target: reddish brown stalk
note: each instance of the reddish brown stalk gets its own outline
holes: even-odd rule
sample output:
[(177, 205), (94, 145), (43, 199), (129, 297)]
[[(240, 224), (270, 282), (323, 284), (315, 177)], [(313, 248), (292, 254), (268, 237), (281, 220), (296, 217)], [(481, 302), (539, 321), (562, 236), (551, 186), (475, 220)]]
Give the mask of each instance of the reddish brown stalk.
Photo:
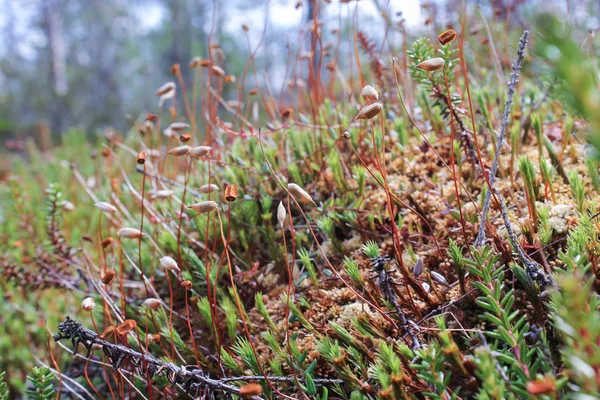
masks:
[[(88, 384), (100, 399), (104, 399), (90, 379), (88, 373), (88, 366), (90, 358), (88, 357), (85, 364), (84, 369), (84, 375), (86, 380)], [(96, 333), (99, 333), (91, 311), (89, 311), (90, 316)], [(73, 351), (77, 351), (76, 347)]]
[[(509, 53), (508, 40), (508, 32), (510, 23), (511, 5), (511, 1), (507, 0), (506, 10), (507, 14), (506, 15), (506, 19), (504, 37), (505, 54), (506, 54), (507, 58)], [(510, 62), (510, 59), (507, 61)]]
[[(108, 389), (110, 392), (111, 397), (115, 400), (117, 398), (113, 390), (112, 385), (110, 381), (111, 376), (116, 382), (117, 386), (116, 390), (119, 391), (119, 377), (117, 376), (113, 373), (109, 374), (108, 370), (106, 367), (106, 357), (103, 351), (102, 354), (102, 362), (104, 365), (104, 375)], [(113, 322), (112, 317), (109, 312), (108, 315), (110, 319), (110, 325), (114, 325)], [(105, 304), (106, 306), (106, 301)]]
[[(373, 144), (375, 149), (376, 163), (378, 169), (382, 176), (383, 181), (383, 187), (386, 192), (386, 204), (390, 217), (392, 232), (392, 242), (396, 256), (396, 260), (400, 267), (400, 269), (405, 280), (425, 302), (431, 305), (431, 301), (427, 293), (419, 283), (413, 278), (403, 262), (402, 251), (402, 244), (398, 236), (398, 230), (394, 216), (394, 211), (391, 200), (391, 194), (387, 180), (387, 174), (385, 170), (385, 164), (382, 164), (378, 154), (376, 141), (375, 138), (375, 125), (372, 119), (371, 122), (371, 129)], [(420, 312), (409, 293), (409, 298), (413, 311), (421, 317)], [(381, 115), (382, 136), (384, 135), (383, 128), (384, 123), (382, 119), (384, 115)], [(385, 144), (382, 151), (385, 155)]]
[(98, 247), (99, 245), (103, 254), (103, 263), (101, 260), (100, 265), (100, 275), (103, 276), (106, 270), (106, 264), (107, 266), (105, 249), (102, 245), (102, 242), (104, 238), (102, 236), (102, 216), (103, 212), (101, 210), (99, 213), (98, 227), (98, 231), (99, 239), (97, 245)]
[[(214, 300), (215, 313), (216, 315), (217, 299), (216, 295), (217, 291), (218, 280), (223, 263), (224, 259), (225, 259), (223, 255), (219, 258), (219, 263), (217, 268), (217, 272), (215, 276), (215, 280), (213, 292)], [(227, 243), (231, 242), (230, 241), (231, 229), (231, 203), (228, 203), (227, 216), (228, 225), (227, 230)], [(220, 330), (219, 333), (221, 342), (223, 342), (222, 336), (222, 332)], [(218, 355), (219, 363), (220, 361), (220, 351)], [(209, 196), (210, 198), (210, 193)]]
[[(103, 371), (104, 369), (105, 380), (111, 394), (112, 399), (115, 400), (116, 398), (112, 386), (110, 382), (110, 376), (108, 371), (106, 367), (105, 359), (105, 355), (103, 351), (102, 355)], [(108, 317), (110, 325), (113, 325), (112, 318), (108, 309), (108, 306), (106, 298), (103, 298), (103, 321), (106, 326), (106, 318)], [(96, 332), (98, 332), (97, 327), (95, 326)]]
[(341, 6), (338, 16), (338, 23), (337, 44), (335, 54), (332, 61), (334, 68), (330, 73), (329, 92), (329, 97), (331, 100), (334, 107), (336, 106), (335, 91), (334, 92), (335, 84), (335, 78), (339, 60), (339, 50), (341, 47), (341, 37), (342, 23)]
[[(118, 374), (113, 374), (113, 376), (116, 381), (117, 386), (116, 391), (117, 389), (118, 397), (119, 399), (123, 399), (125, 397), (124, 394), (124, 384), (122, 375)], [(113, 334), (114, 343), (119, 345), (119, 341), (116, 334)], [(114, 372), (118, 373), (118, 370)]]
[[(174, 358), (169, 356), (168, 350), (162, 342), (162, 338), (159, 342), (160, 345), (162, 350), (166, 357), (169, 357), (170, 360), (174, 360)], [(156, 332), (160, 332), (157, 321), (152, 312), (150, 312), (151, 317), (153, 326)]]
[(327, 265), (343, 283), (347, 287), (361, 300), (381, 314), (384, 319), (395, 327), (398, 327), (393, 320), (375, 303), (371, 302), (358, 292), (343, 278), (339, 272), (331, 263), (327, 257), (325, 252), (319, 243), (317, 236), (314, 231), (312, 227), (308, 218), (298, 202), (294, 199), (294, 203), (295, 203), (302, 215), (305, 221), (306, 221), (307, 227)]
[[(186, 158), (184, 161), (184, 173), (185, 179), (180, 208), (179, 214), (179, 218), (177, 234), (177, 261), (178, 265), (181, 265), (181, 231), (184, 211), (185, 203), (185, 199), (187, 192), (187, 187), (191, 173), (191, 169), (193, 161), (193, 158), (186, 156)], [(189, 167), (188, 164), (188, 159), (189, 161)]]
[(171, 350), (171, 359), (175, 360), (175, 346), (173, 336), (173, 312), (174, 304), (173, 290), (169, 271), (165, 269), (165, 274), (167, 278), (169, 289), (169, 296), (170, 300), (169, 311), (169, 328), (170, 332)]
[(119, 284), (121, 299), (121, 316), (124, 320), (126, 316), (126, 299), (124, 289), (124, 277), (123, 270), (121, 237), (119, 235), (118, 240), (119, 262)]
[[(222, 266), (225, 259), (223, 254), (219, 259), (219, 263), (217, 267), (217, 271), (215, 276), (215, 280), (212, 291), (213, 297), (209, 299), (209, 304), (211, 307), (211, 315), (213, 319), (213, 330), (216, 330), (216, 333), (212, 333), (218, 336), (220, 343), (225, 343), (220, 325), (220, 324), (214, 322), (218, 320), (217, 300), (218, 278), (220, 275)], [(233, 354), (226, 346), (223, 346), (228, 353)], [(219, 362), (221, 362), (220, 353), (219, 351), (218, 358)], [(207, 287), (211, 286), (207, 283)], [(220, 350), (220, 344), (218, 344), (219, 348)], [(214, 309), (214, 315), (212, 314)]]
[(281, 225), (281, 229), (284, 246), (284, 253), (288, 277), (288, 293), (284, 316), (285, 318), (285, 331), (286, 349), (287, 349), (294, 382), (305, 398), (309, 399), (298, 380), (297, 375), (296, 368), (294, 364), (290, 341), (289, 328), (289, 320), (290, 302), (295, 302), (295, 286), (293, 280), (293, 265), (295, 258), (296, 251), (295, 238), (295, 233), (293, 225), (290, 204), (290, 196), (288, 195), (287, 201), (288, 217), (291, 235), (292, 251), (291, 258), (292, 262), (292, 266), (290, 266), (287, 247), (287, 243), (283, 223)]
[[(148, 322), (148, 311), (146, 312), (145, 325), (145, 349), (146, 353), (149, 353), (149, 343), (147, 339), (149, 333)], [(149, 371), (146, 371), (147, 375), (148, 389), (149, 400), (152, 400), (152, 380), (150, 376), (149, 375)]]
[[(327, 257), (325, 252), (322, 248), (314, 231), (311, 226), (310, 222), (299, 203), (292, 197), (292, 198), (301, 213), (314, 240), (327, 265), (343, 283), (351, 291), (361, 300), (377, 311), (384, 319), (395, 327), (398, 327), (393, 320), (375, 303), (368, 300), (358, 292), (343, 278), (339, 272), (331, 263)], [(259, 131), (258, 139), (263, 157), (272, 175), (283, 189), (289, 194), (290, 194), (288, 189), (277, 176), (266, 156)]]
[[(314, 9), (312, 17), (313, 21), (313, 28), (311, 32), (311, 52), (308, 81), (308, 85), (311, 89), (308, 97), (311, 99), (311, 107), (313, 111), (314, 120), (317, 120), (316, 117), (322, 103), (322, 93), (323, 89), (321, 84), (322, 50), (322, 39), (320, 33), (320, 29), (318, 21), (318, 16), (320, 3), (316, 1), (314, 3)], [(318, 44), (319, 54), (318, 62), (316, 64), (314, 58), (317, 54), (317, 46)]]
[[(433, 228), (425, 217), (413, 208), (407, 204), (396, 195), (390, 191), (389, 193), (392, 198), (410, 211), (416, 214), (427, 226), (431, 233), (431, 236), (433, 240), (437, 250), (441, 253), (441, 249), (437, 240), (433, 232)], [(349, 143), (350, 147), (368, 173), (375, 181), (379, 185), (385, 190), (385, 185), (381, 183), (373, 172), (351, 143)]]
[[(220, 271), (220, 268), (224, 257), (221, 257), (218, 267), (214, 285), (211, 290), (210, 264), (206, 264), (205, 273), (205, 277), (207, 284), (207, 298), (209, 302), (209, 306), (211, 314), (212, 323), (211, 326), (213, 335), (215, 339), (215, 344), (217, 351), (217, 356), (219, 367), (221, 367), (221, 343), (223, 343), (222, 335), (219, 324), (215, 322), (218, 316), (216, 291), (218, 282), (217, 282)], [(221, 368), (217, 369), (220, 371)]]
[[(452, 170), (437, 151), (416, 123), (411, 114), (409, 113), (403, 100), (400, 91), (397, 91), (399, 98), (400, 102), (404, 110), (412, 124), (418, 132), (434, 153), (442, 163), (447, 170), (452, 174)], [(473, 204), (476, 211), (481, 218), (481, 211), (478, 206), (476, 201), (469, 192), (462, 182), (453, 174), (454, 179), (456, 179), (458, 183), (465, 192), (469, 199)], [(396, 81), (397, 86), (399, 86), (396, 74), (394, 68), (394, 74)], [(489, 222), (486, 222), (488, 225), (489, 227)]]
[(360, 56), (357, 39), (358, 41), (358, 34), (356, 31), (357, 22), (358, 14), (358, 3), (356, 7), (355, 18), (355, 23), (353, 27), (354, 29), (354, 48), (355, 58), (358, 69), (358, 73), (360, 80), (360, 87), (364, 87), (365, 86), (363, 74), (361, 65), (360, 60)]
[[(148, 390), (149, 400), (152, 400), (152, 379), (151, 379), (146, 358), (144, 357), (147, 352), (144, 348), (144, 343), (141, 339), (139, 335), (139, 331), (137, 325), (134, 330), (138, 343), (139, 348), (142, 355), (142, 370), (146, 371), (146, 378), (148, 385)], [(131, 372), (132, 376), (135, 376), (135, 368), (132, 364), (132, 370)]]
[(464, 245), (468, 247), (469, 243), (467, 235), (465, 226), (465, 222), (462, 210), (460, 195), (457, 183), (457, 177), (455, 167), (455, 159), (454, 144), (456, 132), (454, 124), (454, 113), (450, 91), (446, 71), (446, 65), (442, 68), (447, 94), (447, 103), (450, 110), (450, 123), (452, 135), (450, 145), (450, 164), (452, 169), (452, 173), (455, 191), (456, 198), (460, 217), (460, 221), (463, 233), (464, 239)]
[(491, 48), (492, 52), (495, 70), (498, 80), (501, 85), (504, 84), (504, 79), (502, 74), (502, 70), (500, 60), (495, 46), (495, 42), (493, 39), (490, 27), (485, 16), (480, 8), (478, 8), (479, 13), (485, 26), (488, 38), (488, 42)]
[[(458, 40), (459, 54), (461, 65), (461, 70), (463, 75), (469, 106), (469, 110), (472, 124), (473, 140), (483, 177), (488, 187), (491, 187), (488, 174), (485, 169), (483, 161), (483, 157), (478, 143), (474, 109), (473, 107), (468, 76), (468, 72), (464, 54), (464, 32), (466, 28), (466, 16), (462, 23), (462, 31)], [(492, 190), (492, 195), (498, 207), (500, 204), (494, 192)]]
[(54, 357), (50, 343), (50, 339), (51, 335), (47, 335), (47, 346), (51, 362), (55, 369), (56, 369), (59, 381), (58, 383), (58, 387), (55, 400), (60, 400), (60, 396), (62, 387), (62, 374), (60, 373), (60, 369)]
[[(211, 62), (211, 66), (214, 65), (213, 55), (212, 48), (212, 40), (215, 28), (216, 20), (217, 5), (217, 1), (213, 0), (213, 6), (211, 18), (211, 26), (209, 34), (207, 40), (208, 57)], [(207, 95), (207, 104), (203, 104), (203, 109), (207, 109), (208, 111), (209, 118), (212, 118), (212, 97)], [(207, 136), (206, 141), (212, 144), (214, 137), (212, 130), (212, 128), (209, 123), (207, 130), (205, 129)], [(212, 68), (208, 68), (208, 71), (206, 85), (207, 88), (211, 86)]]
[(228, 246), (229, 242), (227, 241), (224, 233), (222, 220), (221, 217), (220, 212), (217, 208), (217, 215), (219, 223), (221, 238), (224, 244), (224, 252), (226, 256), (230, 279), (230, 283), (233, 290), (234, 297), (247, 340), (253, 352), (254, 357), (257, 361), (257, 364), (263, 377), (264, 377), (267, 384), (275, 393), (287, 399), (293, 400), (293, 398), (282, 393), (276, 388), (269, 379), (262, 365), (259, 361), (259, 357), (250, 334), (244, 315), (244, 311), (238, 293), (236, 283), (235, 285), (233, 270), (229, 254)]
[(192, 112), (192, 109), (189, 103), (187, 92), (187, 86), (184, 81), (180, 68), (176, 68), (175, 70), (178, 81), (180, 85), (185, 109), (189, 120), (192, 126), (192, 133), (196, 138), (197, 130), (197, 126), (195, 116), (195, 112)]
[[(251, 65), (252, 67), (255, 81), (258, 85), (259, 80), (258, 79), (255, 62), (255, 56), (258, 51), (262, 46), (266, 37), (267, 29), (269, 18), (265, 17), (265, 22), (263, 27), (263, 31), (260, 40), (253, 52), (251, 51), (249, 59), (245, 67), (244, 71), (242, 75), (242, 80), (241, 89), (243, 93), (245, 86), (245, 81), (248, 70)], [(262, 91), (259, 91), (260, 96), (264, 104), (266, 104), (266, 100)], [(249, 51), (251, 47), (250, 40), (248, 34), (246, 34)], [(267, 113), (269, 113), (271, 118), (275, 117), (270, 113), (268, 108), (266, 108)], [(267, 6), (268, 8), (268, 1)]]
[[(217, 291), (218, 281), (222, 264), (224, 260), (223, 254), (220, 257), (214, 284), (212, 291), (212, 298), (210, 287), (211, 283), (210, 270), (209, 265), (212, 265), (212, 257), (216, 248), (213, 246), (212, 250), (206, 252), (206, 260), (205, 258), (206, 272), (207, 296), (211, 313), (213, 334), (215, 338), (215, 343), (217, 351), (217, 357), (220, 368), (218, 370), (218, 374), (220, 374), (222, 369), (221, 354), (221, 347), (224, 342), (223, 335), (220, 324), (216, 322), (218, 320), (217, 297)], [(209, 232), (212, 212), (207, 215), (207, 224), (206, 228), (205, 241), (208, 247), (209, 239)], [(209, 159), (206, 180), (210, 185), (211, 168), (212, 164)], [(208, 195), (209, 201), (211, 197), (211, 192)], [(230, 214), (230, 210), (228, 208), (228, 214)], [(230, 351), (226, 347), (226, 351)]]
[[(145, 207), (144, 203), (145, 195), (146, 166), (144, 162), (143, 167), (144, 171), (142, 179), (141, 202), (141, 215), (140, 232), (143, 232), (144, 222), (144, 213)], [(138, 253), (139, 267), (143, 275), (142, 254), (142, 240), (143, 236), (141, 236), (138, 241)], [(149, 297), (149, 291), (148, 286), (145, 280), (141, 280), (144, 282), (144, 286), (146, 291), (146, 296)]]
[(189, 330), (192, 343), (193, 352), (197, 367), (200, 368), (200, 365), (197, 353), (197, 349), (195, 343), (194, 335), (191, 323), (188, 300), (188, 290), (184, 288), (185, 292), (185, 303), (186, 313), (188, 325)]
[[(197, 66), (198, 67), (194, 67), (194, 82), (192, 90), (192, 112), (194, 116), (194, 121), (196, 121), (197, 105), (197, 101), (199, 96), (201, 96), (200, 90), (201, 86), (200, 84), (199, 86), (200, 78), (200, 73), (202, 70), (202, 68)], [(198, 123), (194, 123), (194, 124), (197, 130), (198, 129), (197, 124)]]
[[(156, 115), (156, 124), (153, 131), (156, 134), (153, 134), (150, 141), (152, 149), (155, 149), (157, 145), (156, 139), (158, 139), (158, 142), (162, 142), (161, 125), (162, 120), (161, 116), (163, 111), (162, 104), (158, 106), (158, 111)], [(163, 172), (165, 161), (166, 163), (166, 156), (162, 161), (162, 163), (160, 159), (156, 159), (156, 165), (157, 171), (155, 175), (157, 176)], [(155, 183), (159, 182), (155, 176)]]

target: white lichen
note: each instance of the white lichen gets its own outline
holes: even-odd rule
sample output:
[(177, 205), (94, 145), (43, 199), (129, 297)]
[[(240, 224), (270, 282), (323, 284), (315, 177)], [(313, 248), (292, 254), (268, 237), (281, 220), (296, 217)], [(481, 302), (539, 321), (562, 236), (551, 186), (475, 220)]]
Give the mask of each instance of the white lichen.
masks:
[(548, 222), (550, 227), (558, 234), (565, 233), (569, 230), (570, 225), (569, 220), (573, 220), (576, 216), (576, 211), (573, 205), (565, 204), (558, 204), (551, 207), (549, 215), (550, 217)]

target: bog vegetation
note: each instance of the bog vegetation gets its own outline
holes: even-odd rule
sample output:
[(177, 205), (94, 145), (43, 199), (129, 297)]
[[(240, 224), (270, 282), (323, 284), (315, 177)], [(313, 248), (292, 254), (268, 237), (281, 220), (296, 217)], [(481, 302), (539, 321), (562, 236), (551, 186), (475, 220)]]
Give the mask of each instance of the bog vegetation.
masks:
[[(147, 82), (156, 86), (155, 111), (142, 117), (126, 132), (109, 131), (99, 141), (90, 141), (78, 130), (64, 133), (61, 145), (45, 153), (29, 141), (25, 160), (14, 158), (9, 176), (2, 182), (0, 345), (0, 398), (97, 398), (436, 399), (593, 399), (600, 394), (600, 220), (598, 156), (600, 118), (594, 36), (548, 15), (511, 22), (467, 7), (447, 30), (431, 24), (422, 37), (403, 36), (404, 45), (397, 47), (361, 32), (360, 17), (349, 22), (349, 37), (313, 19), (307, 27), (309, 47), (285, 56), (293, 61), (285, 88), (277, 95), (261, 78), (250, 57), (244, 75), (234, 76), (224, 69), (218, 43), (186, 65), (172, 65), (170, 82)], [(352, 42), (353, 54), (341, 54), (321, 38)], [(398, 16), (382, 15), (382, 22), (391, 30), (406, 32)], [(346, 56), (353, 67), (342, 71), (336, 60)], [(233, 100), (222, 97), (227, 85), (238, 94)], [(182, 69), (190, 69), (191, 82), (183, 79)]]

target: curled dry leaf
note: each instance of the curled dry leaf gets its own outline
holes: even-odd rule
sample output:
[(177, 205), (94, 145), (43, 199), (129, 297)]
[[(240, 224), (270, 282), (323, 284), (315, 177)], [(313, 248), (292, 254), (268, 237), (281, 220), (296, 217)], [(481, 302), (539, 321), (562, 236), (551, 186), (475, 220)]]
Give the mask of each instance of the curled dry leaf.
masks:
[(123, 336), (133, 330), (137, 327), (137, 324), (135, 320), (128, 319), (123, 322), (123, 323), (116, 327), (116, 331), (118, 335)]
[(556, 392), (556, 384), (554, 380), (549, 377), (542, 377), (544, 378), (539, 378), (534, 381), (528, 382), (526, 387), (529, 394), (536, 396), (544, 394), (549, 395)]
[(100, 338), (104, 340), (115, 331), (115, 327), (113, 325), (109, 325), (99, 336)]
[(260, 384), (256, 383), (249, 383), (240, 387), (239, 392), (240, 396), (243, 398), (250, 398), (255, 396), (259, 396), (262, 392), (262, 387)]

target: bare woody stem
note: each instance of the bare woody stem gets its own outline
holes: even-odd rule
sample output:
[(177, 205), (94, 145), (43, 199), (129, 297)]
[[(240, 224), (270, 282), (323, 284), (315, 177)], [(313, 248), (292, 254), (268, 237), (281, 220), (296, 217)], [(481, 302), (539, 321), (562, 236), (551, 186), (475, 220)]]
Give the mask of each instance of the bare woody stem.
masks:
[[(172, 385), (182, 385), (184, 391), (189, 394), (196, 393), (201, 387), (210, 391), (223, 392), (233, 394), (239, 394), (239, 388), (228, 383), (233, 382), (269, 380), (275, 382), (293, 383), (293, 378), (272, 376), (246, 376), (217, 379), (211, 377), (205, 372), (195, 366), (178, 366), (171, 362), (167, 363), (149, 354), (144, 354), (123, 345), (111, 343), (101, 338), (96, 332), (86, 329), (78, 322), (67, 316), (65, 320), (58, 325), (59, 332), (52, 337), (57, 342), (64, 339), (69, 339), (73, 341), (76, 350), (77, 346), (80, 342), (88, 351), (88, 358), (94, 344), (100, 346), (109, 359), (113, 368), (118, 371), (127, 360), (133, 364), (139, 372), (146, 374), (151, 378), (155, 376), (164, 376)], [(343, 384), (344, 380), (317, 378), (313, 380), (316, 385), (322, 386), (326, 385)], [(299, 382), (304, 382), (303, 378), (298, 378)], [(253, 399), (260, 399), (256, 395)]]
[(478, 233), (474, 246), (478, 247), (482, 246), (485, 239), (485, 227), (487, 215), (490, 203), (491, 196), (494, 191), (493, 187), (499, 164), (500, 151), (505, 140), (510, 111), (516, 86), (518, 82), (520, 68), (525, 56), (525, 51), (528, 41), (529, 31), (525, 30), (519, 41), (517, 52), (517, 57), (512, 67), (513, 71), (510, 76), (510, 81), (508, 87), (507, 99), (504, 112), (502, 118), (501, 130), (499, 135), (489, 178), (489, 185), (484, 201)]
[(552, 277), (545, 273), (538, 263), (529, 259), (517, 241), (517, 238), (511, 226), (505, 203), (500, 193), (495, 189), (494, 189), (496, 197), (499, 199), (504, 224), (507, 231), (510, 243), (513, 248), (517, 253), (519, 258), (526, 268), (526, 271), (530, 278), (541, 286), (555, 285)]

